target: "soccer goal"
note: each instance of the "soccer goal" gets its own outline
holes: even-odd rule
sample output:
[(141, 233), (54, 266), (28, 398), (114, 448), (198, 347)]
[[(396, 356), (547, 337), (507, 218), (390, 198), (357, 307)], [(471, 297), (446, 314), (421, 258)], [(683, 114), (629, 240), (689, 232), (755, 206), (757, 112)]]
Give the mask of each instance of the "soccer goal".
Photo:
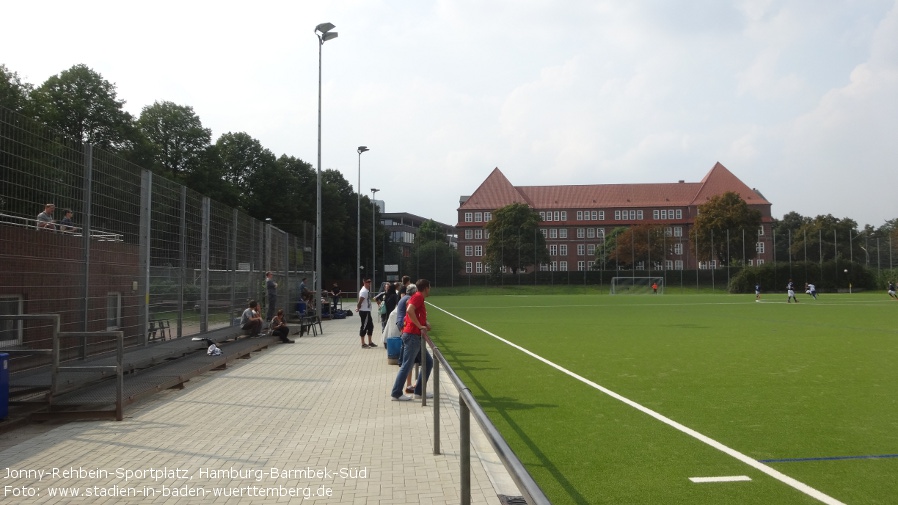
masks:
[(610, 294), (663, 294), (664, 286), (663, 277), (631, 277), (615, 277), (611, 279), (610, 290)]

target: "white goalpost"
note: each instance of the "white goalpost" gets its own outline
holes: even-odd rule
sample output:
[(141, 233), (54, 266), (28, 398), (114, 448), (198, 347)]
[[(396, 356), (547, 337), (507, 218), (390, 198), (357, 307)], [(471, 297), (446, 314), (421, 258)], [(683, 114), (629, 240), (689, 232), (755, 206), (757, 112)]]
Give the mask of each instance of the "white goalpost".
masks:
[(640, 277), (628, 276), (626, 277), (612, 277), (610, 287), (610, 294), (663, 294), (664, 288), (664, 282), (663, 277)]

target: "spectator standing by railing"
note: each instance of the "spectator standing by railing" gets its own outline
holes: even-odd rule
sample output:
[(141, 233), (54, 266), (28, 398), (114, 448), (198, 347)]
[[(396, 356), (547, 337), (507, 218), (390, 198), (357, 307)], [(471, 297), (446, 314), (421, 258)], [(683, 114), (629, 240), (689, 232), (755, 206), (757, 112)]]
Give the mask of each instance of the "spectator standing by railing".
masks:
[[(429, 296), (431, 287), (429, 280), (421, 279), (416, 282), (417, 292), (408, 300), (404, 327), (402, 337), (404, 348), (400, 369), (395, 379), (391, 394), (394, 401), (410, 401), (410, 397), (403, 394), (403, 389), (407, 376), (414, 364), (415, 357), (421, 352), (421, 347), (424, 343), (423, 339), (431, 328), (427, 320), (425, 298)], [(421, 398), (425, 393), (429, 398), (433, 395), (423, 390), (423, 383), (429, 378), (433, 363), (432, 357), (426, 352), (426, 364), (419, 374), (414, 390), (415, 398)]]
[(64, 216), (59, 226), (60, 231), (67, 233), (74, 233), (74, 224), (72, 220), (73, 215), (73, 211), (70, 209), (64, 209)]
[(47, 203), (45, 206), (44, 211), (38, 214), (37, 219), (37, 228), (40, 229), (56, 230), (56, 226), (53, 217), (53, 213), (55, 209), (55, 205), (51, 203)]

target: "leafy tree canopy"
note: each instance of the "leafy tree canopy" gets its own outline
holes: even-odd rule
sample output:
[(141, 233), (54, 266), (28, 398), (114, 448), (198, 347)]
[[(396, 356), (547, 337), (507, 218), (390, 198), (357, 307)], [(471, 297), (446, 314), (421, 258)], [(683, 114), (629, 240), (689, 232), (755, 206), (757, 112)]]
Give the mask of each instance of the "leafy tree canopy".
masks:
[(511, 268), (513, 272), (523, 270), (530, 266), (535, 266), (541, 263), (546, 263), (550, 260), (546, 246), (545, 236), (538, 230), (541, 219), (537, 212), (525, 204), (519, 203), (514, 203), (499, 209), (493, 213), (493, 219), (485, 226), (489, 234), (489, 239), (484, 256), (486, 263), (497, 269), (503, 266)]
[(124, 101), (118, 99), (115, 86), (84, 64), (78, 64), (50, 78), (30, 94), (37, 116), (52, 128), (60, 131), (80, 142), (89, 143), (102, 148), (115, 151), (131, 149), (138, 138), (133, 118), (129, 113), (123, 110)]
[(761, 222), (761, 212), (751, 208), (736, 192), (727, 192), (713, 197), (699, 207), (694, 226), (690, 233), (691, 243), (698, 248), (695, 255), (702, 261), (716, 259), (722, 264), (728, 264), (733, 257), (747, 260), (755, 257), (757, 253), (754, 245), (757, 241), (757, 235)]
[(203, 153), (211, 145), (211, 129), (204, 128), (199, 118), (190, 106), (181, 106), (168, 101), (160, 102), (156, 101), (153, 105), (144, 107), (137, 123), (138, 128), (150, 142), (152, 157), (155, 165), (164, 172), (176, 177), (199, 167)]

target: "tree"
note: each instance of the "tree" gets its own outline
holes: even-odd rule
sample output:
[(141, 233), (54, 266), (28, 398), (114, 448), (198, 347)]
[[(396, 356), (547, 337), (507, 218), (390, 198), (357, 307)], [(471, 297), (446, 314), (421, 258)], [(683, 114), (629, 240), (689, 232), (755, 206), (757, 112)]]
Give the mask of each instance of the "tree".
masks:
[(33, 87), (29, 84), (23, 83), (17, 73), (9, 71), (5, 65), (0, 64), (0, 107), (4, 108), (17, 113), (23, 113), (28, 105), (28, 100)]
[(414, 245), (409, 258), (404, 260), (403, 271), (413, 274), (417, 278), (426, 278), (444, 285), (450, 284), (452, 276), (461, 263), (457, 250), (450, 246), (445, 229), (430, 218), (421, 224), (414, 236)]
[(489, 234), (489, 238), (484, 256), (485, 261), (496, 271), (503, 266), (511, 268), (512, 272), (517, 271), (523, 271), (530, 266), (536, 267), (539, 263), (546, 263), (550, 261), (545, 238), (538, 228), (541, 220), (538, 213), (525, 204), (515, 203), (498, 209), (493, 215), (493, 219), (487, 223), (486, 228)]
[(138, 128), (150, 143), (150, 150), (154, 164), (162, 171), (176, 178), (198, 167), (203, 153), (211, 144), (211, 130), (203, 127), (199, 118), (190, 106), (180, 106), (169, 101), (157, 102), (152, 105), (144, 107), (137, 123)]
[(661, 262), (666, 258), (664, 228), (660, 225), (640, 225), (622, 229), (615, 236), (614, 246), (607, 254), (607, 261), (613, 262), (619, 267), (634, 268), (636, 264), (641, 263), (650, 267)]
[(724, 265), (731, 264), (731, 256), (746, 261), (756, 256), (757, 252), (754, 245), (757, 240), (757, 235), (761, 222), (761, 212), (751, 208), (736, 192), (727, 192), (710, 198), (708, 202), (699, 206), (693, 229), (690, 233), (691, 244), (697, 244), (698, 250), (694, 251), (700, 262), (715, 259)]
[(626, 227), (615, 227), (610, 233), (606, 233), (602, 244), (596, 246), (595, 255), (595, 261), (594, 270), (599, 270), (616, 269), (621, 267), (615, 262), (609, 258), (617, 248), (618, 238), (629, 229)]
[(253, 206), (251, 202), (263, 198), (269, 198), (276, 195), (260, 191), (264, 186), (259, 183), (251, 184), (255, 174), (270, 174), (276, 162), (274, 154), (269, 150), (263, 147), (260, 142), (243, 132), (237, 133), (228, 132), (220, 137), (215, 143), (219, 158), (223, 168), (222, 172), (226, 181), (240, 190), (244, 209), (248, 209)]
[(139, 138), (132, 115), (123, 110), (124, 100), (118, 100), (114, 84), (106, 81), (100, 74), (80, 63), (50, 78), (31, 94), (37, 117), (49, 126), (72, 138), (79, 143), (90, 143), (98, 147), (115, 151), (123, 151), (131, 149)]
[[(817, 262), (840, 258), (847, 259), (851, 257), (856, 258), (863, 258), (865, 253), (860, 247), (864, 244), (851, 238), (858, 236), (856, 221), (847, 218), (839, 219), (834, 217), (830, 214), (825, 216), (820, 215), (806, 222), (793, 234), (791, 244), (791, 252), (792, 258)], [(850, 250), (849, 243), (853, 249), (855, 250)]]
[(787, 261), (790, 256), (790, 246), (793, 239), (804, 224), (810, 222), (811, 219), (803, 216), (796, 212), (792, 211), (784, 215), (782, 219), (773, 221), (773, 229), (775, 246), (774, 257), (779, 261)]

